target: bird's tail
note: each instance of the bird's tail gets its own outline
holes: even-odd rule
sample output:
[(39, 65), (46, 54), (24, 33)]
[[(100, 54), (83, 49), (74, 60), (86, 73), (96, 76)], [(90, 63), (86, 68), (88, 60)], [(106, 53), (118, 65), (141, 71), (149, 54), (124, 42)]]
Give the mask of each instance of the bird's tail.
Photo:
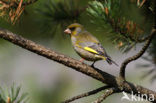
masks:
[(106, 56), (106, 60), (111, 66), (111, 64), (115, 64), (116, 66), (120, 66), (108, 56), (107, 58)]

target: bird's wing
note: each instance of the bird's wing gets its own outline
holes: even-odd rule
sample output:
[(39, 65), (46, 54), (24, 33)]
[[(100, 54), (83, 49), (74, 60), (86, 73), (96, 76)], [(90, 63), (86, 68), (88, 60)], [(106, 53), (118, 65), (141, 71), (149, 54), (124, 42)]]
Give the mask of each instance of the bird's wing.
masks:
[(99, 55), (110, 64), (114, 63), (114, 64), (118, 66), (118, 64), (112, 60), (110, 56), (108, 55), (107, 54), (105, 50), (96, 38), (90, 34), (89, 33), (85, 34), (81, 33), (82, 34), (79, 39), (79, 37), (77, 37), (78, 42), (77, 40), (76, 42), (76, 46), (78, 46), (78, 47), (83, 49), (91, 53)]
[(106, 56), (106, 53), (104, 49), (101, 45), (102, 44), (90, 42), (80, 42), (79, 45), (80, 47), (89, 52), (99, 55)]
[(77, 41), (78, 40), (76, 44), (81, 48), (83, 48), (85, 50), (98, 55), (106, 56), (107, 55), (104, 49), (97, 39), (92, 35), (88, 32), (87, 31), (82, 33), (77, 37)]

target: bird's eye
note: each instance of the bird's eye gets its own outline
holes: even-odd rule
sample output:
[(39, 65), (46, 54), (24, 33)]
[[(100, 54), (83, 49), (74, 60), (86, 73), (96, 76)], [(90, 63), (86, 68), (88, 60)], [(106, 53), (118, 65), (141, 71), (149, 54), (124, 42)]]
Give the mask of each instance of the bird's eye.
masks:
[(72, 31), (76, 30), (75, 29), (75, 27), (68, 28)]

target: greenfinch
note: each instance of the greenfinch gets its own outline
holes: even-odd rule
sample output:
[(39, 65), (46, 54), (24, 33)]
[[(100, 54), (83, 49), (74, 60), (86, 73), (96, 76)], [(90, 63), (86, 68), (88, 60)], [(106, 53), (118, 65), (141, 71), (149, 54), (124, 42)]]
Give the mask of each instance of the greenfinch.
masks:
[(94, 67), (94, 63), (99, 60), (105, 60), (111, 65), (112, 63), (118, 66), (117, 63), (116, 63), (112, 60), (110, 56), (108, 56), (105, 50), (102, 46), (98, 39), (95, 37), (90, 33), (86, 30), (85, 29), (82, 25), (77, 23), (72, 23), (74, 24), (69, 25), (67, 28), (64, 32), (64, 33), (69, 34), (70, 34), (71, 38), (71, 41), (75, 51), (77, 52), (79, 56), (86, 60), (90, 61), (94, 61), (93, 62), (92, 66)]

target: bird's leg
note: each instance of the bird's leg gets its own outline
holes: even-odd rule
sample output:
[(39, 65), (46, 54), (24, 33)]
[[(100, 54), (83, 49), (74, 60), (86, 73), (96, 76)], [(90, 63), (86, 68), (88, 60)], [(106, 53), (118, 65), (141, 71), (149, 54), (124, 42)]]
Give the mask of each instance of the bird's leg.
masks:
[(79, 61), (83, 63), (84, 61), (84, 59), (82, 57)]
[(96, 61), (95, 61), (91, 64), (91, 68), (92, 66), (94, 69), (94, 65)]

